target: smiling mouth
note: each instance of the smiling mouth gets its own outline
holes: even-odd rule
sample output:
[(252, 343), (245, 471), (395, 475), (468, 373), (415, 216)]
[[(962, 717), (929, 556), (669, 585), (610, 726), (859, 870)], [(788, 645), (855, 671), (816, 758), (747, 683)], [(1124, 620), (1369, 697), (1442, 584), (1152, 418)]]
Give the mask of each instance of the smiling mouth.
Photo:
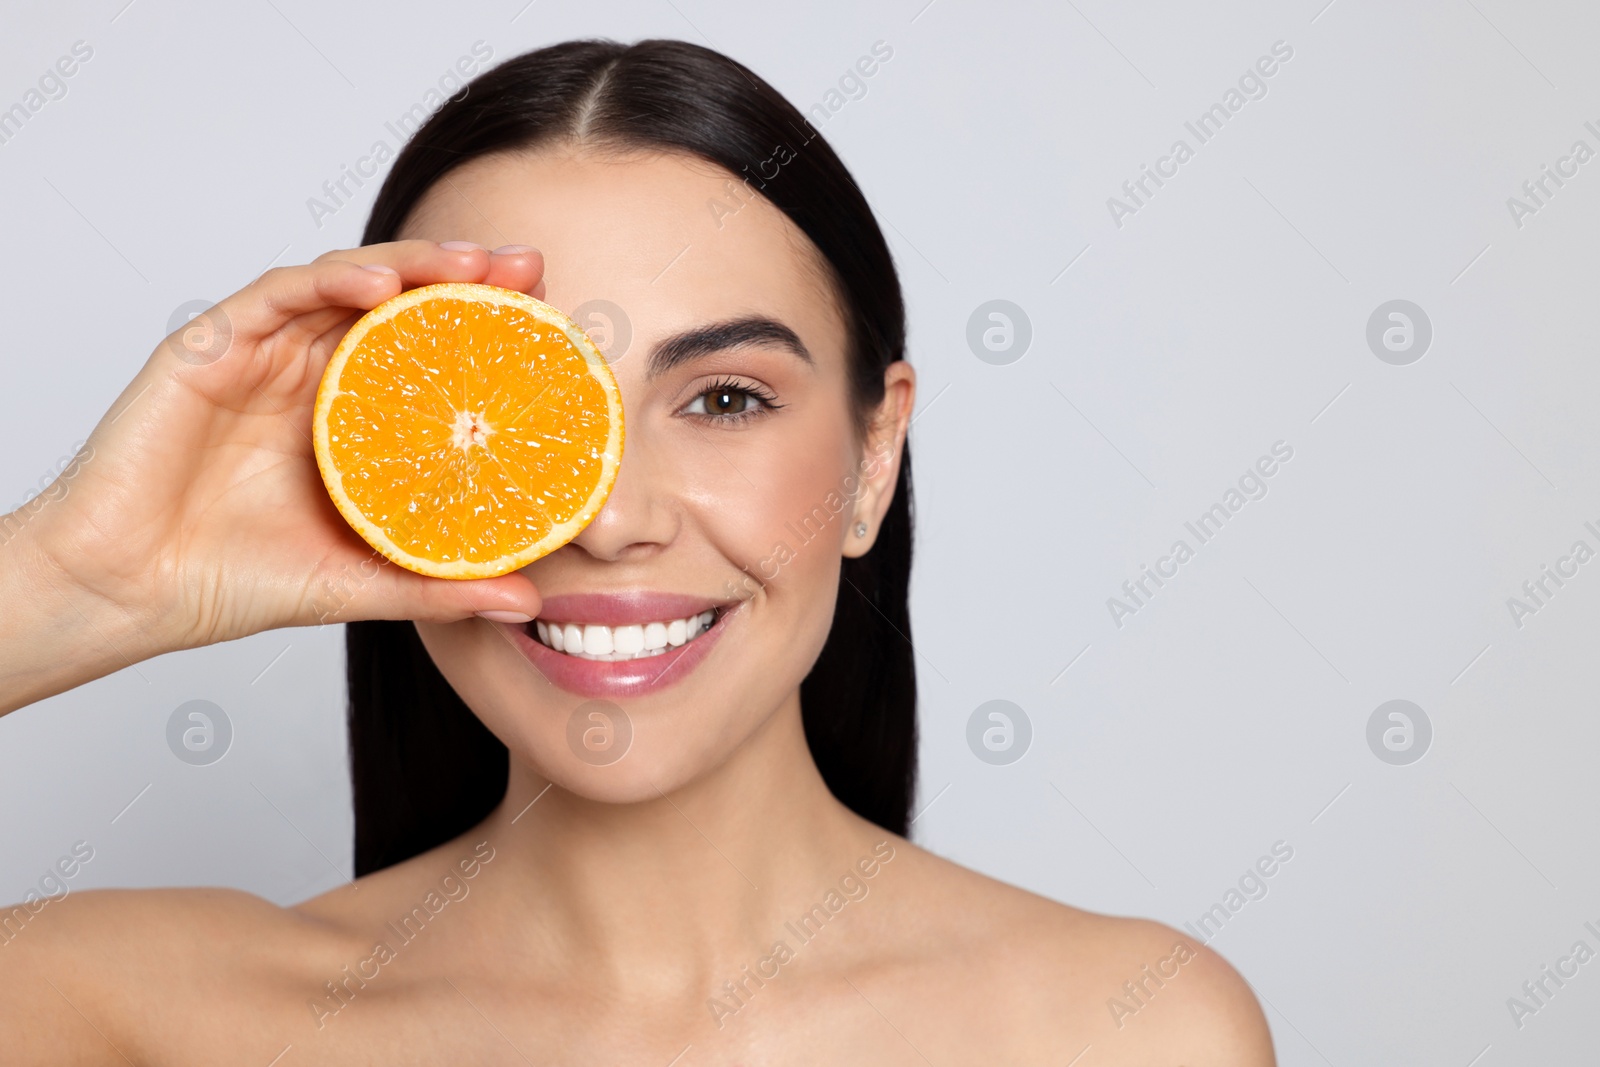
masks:
[(540, 644), (552, 650), (575, 658), (595, 661), (612, 662), (651, 658), (671, 652), (702, 637), (722, 617), (723, 609), (713, 608), (685, 617), (616, 626), (572, 621), (565, 622), (537, 619), (529, 628)]

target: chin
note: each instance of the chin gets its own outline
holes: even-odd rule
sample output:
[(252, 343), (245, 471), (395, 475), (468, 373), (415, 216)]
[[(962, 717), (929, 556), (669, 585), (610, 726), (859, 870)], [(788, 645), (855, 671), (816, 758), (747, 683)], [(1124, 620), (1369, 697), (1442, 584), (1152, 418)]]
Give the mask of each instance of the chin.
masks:
[[(600, 803), (627, 804), (657, 799), (723, 767), (794, 695), (826, 637), (826, 620), (812, 639), (763, 650), (752, 631), (749, 603), (674, 605), (693, 610), (702, 625), (672, 633), (683, 640), (656, 655), (599, 654), (590, 660), (550, 647), (551, 599), (537, 624), (516, 625), (475, 620), (446, 624), (415, 624), (432, 659), (465, 703), (508, 748), (515, 763), (577, 796)], [(768, 632), (792, 630), (768, 625)]]

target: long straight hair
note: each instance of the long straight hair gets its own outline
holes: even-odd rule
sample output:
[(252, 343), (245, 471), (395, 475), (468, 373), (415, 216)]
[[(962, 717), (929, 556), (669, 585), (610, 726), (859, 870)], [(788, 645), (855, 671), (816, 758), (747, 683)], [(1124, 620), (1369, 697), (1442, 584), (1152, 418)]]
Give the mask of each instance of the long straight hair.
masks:
[[(893, 259), (867, 202), (842, 162), (806, 118), (755, 73), (715, 51), (676, 40), (647, 40), (632, 45), (583, 39), (528, 52), (485, 72), (437, 111), (402, 150), (382, 185), (363, 235), (364, 245), (393, 240), (422, 196), (451, 170), (486, 154), (528, 151), (567, 140), (614, 148), (676, 151), (714, 163), (783, 212), (810, 239), (830, 271), (847, 323), (851, 397), (858, 432), (884, 394), (883, 370), (905, 354), (905, 311)], [(508, 751), (449, 686), (408, 621), (364, 621), (347, 624), (349, 736), (355, 811), (355, 871), (359, 876), (402, 861), (469, 830), (503, 800), (508, 780)], [(902, 451), (899, 484), (872, 550), (843, 562), (830, 635), (801, 688), (803, 724), (812, 755), (832, 795), (861, 816), (896, 833), (906, 833), (915, 782), (916, 684), (907, 598), (913, 545), (910, 453)]]

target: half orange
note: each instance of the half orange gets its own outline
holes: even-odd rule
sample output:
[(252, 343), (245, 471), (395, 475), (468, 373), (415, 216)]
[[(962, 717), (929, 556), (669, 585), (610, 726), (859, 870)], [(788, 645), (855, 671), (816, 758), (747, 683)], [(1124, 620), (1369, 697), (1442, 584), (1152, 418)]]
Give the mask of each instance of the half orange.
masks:
[(345, 335), (324, 371), (312, 420), (316, 460), (331, 498), (350, 526), (376, 550), (406, 569), (433, 576), (458, 579), (492, 577), (520, 568), (569, 542), (597, 515), (616, 480), (625, 430), (620, 392), (604, 356), (576, 323), (554, 307), (520, 292), (482, 284), (442, 283), (405, 291), (364, 315)]

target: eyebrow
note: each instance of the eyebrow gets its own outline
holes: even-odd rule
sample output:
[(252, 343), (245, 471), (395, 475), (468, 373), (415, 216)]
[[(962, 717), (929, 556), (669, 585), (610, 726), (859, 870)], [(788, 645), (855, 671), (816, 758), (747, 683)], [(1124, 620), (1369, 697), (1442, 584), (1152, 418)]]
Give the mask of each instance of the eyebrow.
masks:
[(815, 360), (794, 331), (776, 320), (762, 316), (747, 316), (692, 328), (662, 340), (650, 351), (648, 375), (654, 378), (677, 366), (720, 351), (746, 346), (763, 345), (786, 349), (809, 366), (815, 366)]

